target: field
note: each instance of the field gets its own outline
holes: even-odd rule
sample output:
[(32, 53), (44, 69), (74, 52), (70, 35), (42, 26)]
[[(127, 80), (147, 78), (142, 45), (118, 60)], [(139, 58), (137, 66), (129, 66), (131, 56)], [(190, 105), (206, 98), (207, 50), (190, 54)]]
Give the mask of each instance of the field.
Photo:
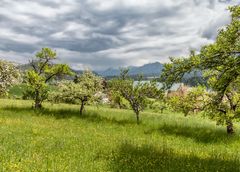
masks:
[(0, 171), (14, 172), (19, 171), (57, 171), (67, 171), (71, 172), (78, 171), (104, 171), (102, 172), (111, 171), (164, 171), (182, 172), (193, 171), (240, 171), (240, 139), (239, 134), (240, 128), (236, 128), (237, 132), (232, 136), (227, 135), (224, 127), (216, 126), (215, 123), (207, 119), (203, 119), (198, 116), (185, 117), (181, 114), (175, 114), (171, 112), (167, 112), (160, 114), (147, 111), (141, 114), (142, 123), (137, 125), (132, 111), (126, 110), (111, 109), (106, 107), (87, 107), (84, 115), (80, 117), (78, 114), (79, 107), (74, 105), (69, 105), (61, 104), (53, 105), (49, 103), (44, 104), (45, 109), (41, 111), (35, 111), (31, 109), (32, 101), (15, 100), (1, 99), (0, 104)]

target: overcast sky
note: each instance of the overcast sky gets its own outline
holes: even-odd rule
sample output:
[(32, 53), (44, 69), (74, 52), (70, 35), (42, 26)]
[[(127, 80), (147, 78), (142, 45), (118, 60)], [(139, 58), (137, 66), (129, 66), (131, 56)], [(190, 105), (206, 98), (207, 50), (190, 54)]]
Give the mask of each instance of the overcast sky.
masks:
[(69, 64), (76, 69), (90, 68), (96, 70), (102, 70), (111, 67), (116, 68), (120, 66), (128, 66), (132, 65), (137, 66), (152, 62), (158, 61), (163, 63), (168, 61), (168, 56), (184, 56), (191, 50), (198, 50), (204, 44), (210, 43), (215, 39), (218, 29), (230, 22), (229, 12), (227, 10), (227, 6), (235, 4), (240, 4), (240, 0), (33, 0), (0, 0), (0, 58), (22, 63), (27, 63), (30, 58), (39, 50), (43, 47), (50, 47), (57, 51), (60, 61)]

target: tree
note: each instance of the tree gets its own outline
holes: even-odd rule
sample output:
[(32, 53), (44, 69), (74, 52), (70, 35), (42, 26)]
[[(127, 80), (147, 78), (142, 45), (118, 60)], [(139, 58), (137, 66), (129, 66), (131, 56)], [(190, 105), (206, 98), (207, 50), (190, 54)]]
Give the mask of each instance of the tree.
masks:
[(240, 118), (240, 83), (238, 80), (236, 83), (232, 83), (229, 85), (220, 101), (219, 100), (219, 94), (216, 92), (212, 92), (210, 95), (209, 100), (210, 100), (205, 109), (206, 114), (212, 118), (213, 119), (217, 121), (217, 124), (225, 124), (227, 127), (227, 133), (231, 134), (234, 133), (233, 122), (235, 120), (239, 120)]
[(9, 62), (2, 60), (0, 60), (0, 96), (5, 96), (7, 94), (9, 87), (10, 87), (14, 84), (18, 82), (20, 78), (20, 74), (18, 70), (15, 65)]
[(137, 122), (138, 125), (140, 121), (139, 117), (141, 111), (143, 111), (147, 104), (147, 99), (148, 97), (153, 98), (158, 98), (162, 96), (162, 91), (157, 87), (156, 82), (143, 82), (142, 83), (141, 78), (136, 82), (128, 77), (128, 74), (129, 70), (127, 69), (123, 69), (119, 78), (111, 80), (110, 85), (110, 86), (113, 91), (117, 92), (128, 101), (130, 105), (136, 116)]
[[(240, 71), (240, 6), (233, 6), (228, 9), (230, 10), (232, 19), (230, 24), (220, 30), (217, 37), (215, 42), (211, 44), (202, 47), (200, 53), (191, 52), (189, 58), (171, 58), (171, 63), (165, 64), (161, 79), (165, 83), (165, 87), (168, 88), (175, 82), (179, 82), (185, 74), (195, 70), (199, 70), (203, 71), (205, 75), (208, 80), (208, 84), (214, 94), (211, 98), (211, 106), (207, 106), (213, 110), (211, 111), (207, 111), (213, 113), (217, 111), (219, 112), (215, 114), (210, 114), (211, 117), (216, 116), (217, 118), (221, 118), (222, 123), (227, 126), (227, 131), (229, 134), (233, 133), (233, 124), (233, 120), (238, 118), (238, 110), (233, 111), (233, 107), (231, 112), (223, 110), (222, 106), (227, 100), (230, 105), (232, 100), (231, 101), (227, 98), (229, 93), (236, 92), (234, 85), (239, 85)], [(232, 130), (229, 130), (230, 127)]]
[(42, 48), (42, 50), (36, 53), (35, 58), (35, 59), (30, 62), (32, 69), (28, 70), (26, 76), (26, 80), (28, 88), (28, 92), (29, 92), (33, 95), (35, 105), (33, 106), (36, 108), (41, 108), (42, 106), (42, 102), (47, 99), (47, 97), (49, 90), (49, 82), (56, 78), (65, 75), (71, 75), (71, 72), (69, 66), (65, 64), (55, 64), (53, 63), (56, 58), (57, 60), (57, 55), (55, 51), (54, 51), (49, 48)]
[(167, 97), (167, 103), (171, 106), (174, 111), (181, 112), (186, 116), (198, 112), (203, 111), (204, 108), (206, 103), (209, 99), (208, 93), (206, 91), (205, 87), (199, 86), (197, 87), (193, 87), (190, 89), (184, 94), (176, 94), (172, 96)]
[(74, 79), (74, 82), (70, 81), (61, 82), (58, 86), (59, 90), (60, 91), (55, 94), (56, 99), (59, 101), (69, 102), (72, 103), (78, 101), (80, 101), (80, 115), (82, 115), (84, 108), (85, 104), (90, 101), (97, 101), (98, 98), (97, 93), (102, 91), (103, 89), (103, 84), (102, 86), (103, 81), (102, 78), (95, 75), (90, 71), (84, 71), (80, 76)]
[(109, 90), (108, 96), (111, 104), (111, 107), (117, 107), (121, 109), (123, 109), (125, 107), (124, 102), (123, 104), (124, 99), (119, 92), (116, 92), (112, 90)]

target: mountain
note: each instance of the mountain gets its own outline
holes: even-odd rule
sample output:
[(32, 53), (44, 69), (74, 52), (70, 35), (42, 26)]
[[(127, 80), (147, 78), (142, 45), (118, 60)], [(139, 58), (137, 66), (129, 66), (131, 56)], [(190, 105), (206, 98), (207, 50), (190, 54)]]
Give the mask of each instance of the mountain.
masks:
[[(141, 74), (145, 76), (151, 77), (155, 76), (159, 76), (163, 68), (163, 64), (162, 64), (158, 62), (154, 62), (156, 63), (152, 63), (146, 64), (142, 66), (136, 67), (137, 66), (132, 66), (128, 67), (129, 69), (129, 75), (132, 76), (140, 75)], [(104, 77), (109, 77), (118, 76), (120, 73), (120, 68), (118, 69), (110, 68), (104, 71), (96, 72), (100, 75)]]
[(110, 76), (118, 76), (120, 73), (120, 69), (108, 68), (107, 70), (101, 71), (96, 72), (100, 75), (105, 77)]

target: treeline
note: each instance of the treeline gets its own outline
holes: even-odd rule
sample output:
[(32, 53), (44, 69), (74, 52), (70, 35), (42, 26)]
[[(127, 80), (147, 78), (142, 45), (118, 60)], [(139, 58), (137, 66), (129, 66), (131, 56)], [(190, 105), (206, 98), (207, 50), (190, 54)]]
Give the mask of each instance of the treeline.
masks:
[[(104, 93), (110, 99), (113, 104), (118, 104), (121, 109), (122, 107), (122, 99), (126, 100), (131, 108), (136, 114), (137, 123), (139, 123), (140, 112), (147, 106), (147, 99), (152, 98), (156, 99), (160, 98), (162, 94), (162, 90), (158, 88), (156, 82), (136, 82), (128, 76), (128, 70), (122, 70), (120, 77), (107, 81), (90, 71), (84, 71), (80, 76), (73, 72), (67, 64), (57, 64), (53, 62), (57, 59), (57, 53), (49, 48), (42, 48), (42, 50), (36, 53), (34, 60), (30, 62), (31, 68), (24, 73), (22, 75), (13, 64), (5, 61), (1, 61), (1, 72), (8, 77), (2, 77), (1, 79), (6, 85), (1, 88), (2, 92), (2, 96), (7, 94), (9, 87), (17, 83), (16, 81), (24, 83), (26, 87), (23, 98), (28, 99), (32, 99), (34, 102), (33, 108), (38, 109), (42, 109), (42, 103), (47, 100), (56, 103), (62, 102), (80, 104), (80, 115), (82, 115), (84, 108), (87, 103), (99, 103), (103, 97), (101, 97)], [(59, 79), (67, 76), (74, 76), (72, 80)], [(140, 77), (138, 81), (142, 81)]]

